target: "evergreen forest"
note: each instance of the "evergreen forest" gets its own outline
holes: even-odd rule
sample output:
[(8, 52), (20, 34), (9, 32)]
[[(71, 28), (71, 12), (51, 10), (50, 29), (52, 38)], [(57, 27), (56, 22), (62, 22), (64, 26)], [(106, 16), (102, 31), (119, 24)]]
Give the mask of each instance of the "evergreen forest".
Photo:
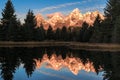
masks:
[(105, 20), (101, 22), (100, 19), (99, 14), (97, 17), (94, 23), (94, 26), (90, 27), (89, 26), (88, 24), (84, 23), (83, 24), (81, 28), (79, 27), (71, 28), (66, 28), (65, 26), (61, 29), (58, 28), (57, 30), (53, 31), (50, 25), (47, 31), (44, 29), (42, 23), (40, 27), (36, 28), (36, 22), (34, 13), (32, 10), (28, 10), (28, 12), (26, 15), (25, 20), (24, 18), (24, 23), (21, 24), (21, 22), (18, 18), (17, 20), (17, 16), (15, 13), (14, 5), (13, 5), (11, 0), (8, 0), (5, 5), (4, 9), (2, 11), (2, 16), (0, 22), (0, 41), (70, 41), (81, 42), (98, 43), (120, 43), (120, 0), (108, 0), (105, 9), (104, 7), (104, 12)]

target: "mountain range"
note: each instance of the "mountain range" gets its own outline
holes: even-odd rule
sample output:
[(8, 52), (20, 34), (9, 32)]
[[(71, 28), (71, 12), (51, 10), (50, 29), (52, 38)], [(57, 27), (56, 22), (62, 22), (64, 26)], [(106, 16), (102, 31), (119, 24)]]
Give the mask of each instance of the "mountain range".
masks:
[(93, 24), (97, 16), (99, 15), (101, 20), (104, 20), (105, 18), (103, 14), (98, 11), (91, 12), (87, 12), (84, 14), (83, 15), (77, 7), (76, 9), (75, 9), (70, 13), (66, 16), (59, 12), (53, 13), (54, 14), (49, 14), (47, 15), (47, 19), (44, 19), (42, 15), (41, 14), (37, 14), (35, 17), (37, 23), (37, 27), (40, 27), (41, 24), (43, 24), (45, 30), (46, 29), (47, 30), (49, 26), (50, 25), (53, 29), (54, 30), (58, 29), (56, 28), (60, 28), (60, 29), (64, 26), (68, 27), (66, 28), (71, 27), (82, 27), (82, 25), (85, 21), (89, 26), (93, 26)]

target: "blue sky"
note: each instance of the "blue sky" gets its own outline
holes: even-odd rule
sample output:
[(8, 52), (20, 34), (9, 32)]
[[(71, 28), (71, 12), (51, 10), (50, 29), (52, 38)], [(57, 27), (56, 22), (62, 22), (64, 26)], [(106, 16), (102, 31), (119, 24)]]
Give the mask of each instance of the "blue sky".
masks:
[(97, 76), (97, 74), (93, 72), (87, 72), (83, 70), (79, 71), (79, 74), (77, 75), (75, 75), (66, 68), (62, 68), (61, 70), (57, 71), (47, 68), (44, 68), (46, 67), (42, 65), (40, 68), (41, 69), (36, 69), (33, 73), (31, 77), (28, 78), (24, 68), (23, 69), (23, 65), (22, 65), (18, 68), (20, 69), (17, 69), (15, 74), (14, 75), (14, 80), (40, 80), (38, 79), (43, 80), (103, 80), (103, 75), (102, 77), (103, 73), (104, 72), (100, 72)]
[[(106, 5), (106, 0), (12, 0), (13, 3), (15, 8), (16, 13), (18, 17), (18, 18), (22, 19), (20, 18), (24, 18), (28, 10), (29, 9), (33, 10), (35, 14), (40, 13), (44, 16), (47, 14), (53, 13), (56, 12), (62, 12), (63, 14), (67, 14), (71, 12), (73, 9), (78, 8), (79, 8), (82, 13), (84, 13), (88, 11), (92, 11), (99, 10), (101, 12), (103, 12), (103, 10)], [(7, 0), (0, 0), (0, 13), (3, 11), (1, 10), (4, 9), (5, 4)], [(1, 14), (0, 14), (0, 18), (1, 18)]]

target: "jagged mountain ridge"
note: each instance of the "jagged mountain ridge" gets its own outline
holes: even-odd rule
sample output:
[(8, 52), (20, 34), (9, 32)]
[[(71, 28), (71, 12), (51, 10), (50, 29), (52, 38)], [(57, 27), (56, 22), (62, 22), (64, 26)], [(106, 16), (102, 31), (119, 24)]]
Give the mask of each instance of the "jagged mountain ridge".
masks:
[(98, 15), (99, 15), (101, 20), (105, 20), (104, 19), (103, 13), (102, 15), (99, 11), (89, 12), (88, 12), (84, 14), (83, 15), (77, 7), (76, 9), (74, 9), (71, 13), (66, 16), (65, 16), (61, 13), (56, 12), (58, 13), (48, 14), (47, 17), (49, 19), (46, 20), (43, 18), (41, 14), (37, 14), (35, 18), (37, 22), (37, 27), (40, 27), (41, 23), (42, 23), (45, 29), (49, 29), (48, 28), (50, 24), (54, 31), (55, 30), (58, 28), (60, 28), (60, 29), (64, 26), (68, 27), (66, 28), (71, 27), (82, 27), (82, 25), (85, 21), (89, 26), (93, 26), (93, 24), (97, 16)]

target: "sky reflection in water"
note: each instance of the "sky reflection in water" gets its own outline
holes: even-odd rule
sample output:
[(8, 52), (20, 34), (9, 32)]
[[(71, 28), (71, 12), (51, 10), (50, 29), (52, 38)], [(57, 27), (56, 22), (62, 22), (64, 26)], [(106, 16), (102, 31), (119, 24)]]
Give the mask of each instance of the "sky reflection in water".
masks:
[(120, 55), (118, 54), (119, 52), (110, 53), (110, 52), (91, 51), (79, 50), (77, 51), (64, 48), (0, 48), (0, 70), (1, 76), (0, 80), (103, 80), (103, 78), (107, 80), (115, 80), (120, 78), (119, 75), (120, 71), (119, 70), (120, 66), (119, 68)]
[(103, 78), (103, 72), (100, 72), (98, 75), (94, 72), (87, 72), (83, 70), (80, 70), (78, 74), (76, 75), (73, 74), (69, 69), (65, 68), (63, 68), (58, 71), (48, 68), (45, 67), (46, 64), (43, 64), (41, 67), (41, 68), (35, 70), (32, 76), (28, 78), (22, 65), (16, 72), (14, 76), (15, 76), (14, 79), (15, 80), (19, 80), (17, 79), (24, 80), (102, 80)]

